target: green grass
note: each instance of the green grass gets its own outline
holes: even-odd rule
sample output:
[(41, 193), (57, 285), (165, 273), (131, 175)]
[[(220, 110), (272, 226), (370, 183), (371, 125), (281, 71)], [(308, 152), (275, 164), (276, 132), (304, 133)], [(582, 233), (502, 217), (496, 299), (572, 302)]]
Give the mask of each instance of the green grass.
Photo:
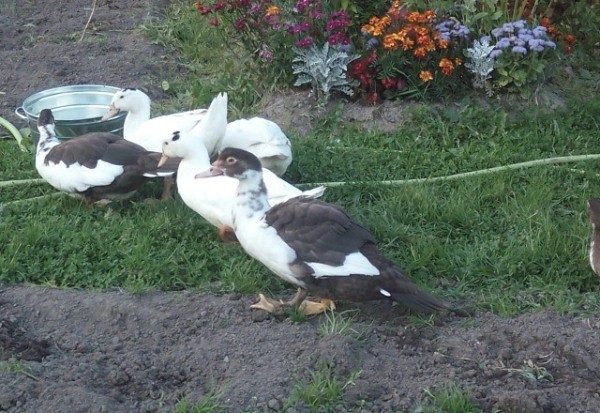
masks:
[[(586, 210), (586, 199), (599, 195), (600, 173), (597, 161), (538, 167), (452, 181), (390, 187), (362, 184), (327, 189), (325, 200), (339, 204), (373, 231), (383, 251), (419, 284), (446, 298), (467, 300), (480, 307), (507, 315), (550, 306), (562, 312), (600, 309), (600, 286), (587, 261), (589, 227)], [(160, 183), (152, 183), (130, 202), (117, 203), (109, 209), (90, 208), (70, 197), (56, 197), (6, 206), (0, 216), (0, 283), (30, 282), (64, 287), (103, 288), (121, 287), (134, 291), (157, 288), (170, 290), (192, 288), (253, 293), (281, 291), (285, 284), (236, 246), (220, 244), (213, 229), (178, 199), (149, 204), (142, 199), (160, 194)], [(503, 112), (467, 107), (458, 111), (458, 117), (440, 110), (417, 109), (407, 124), (396, 133), (367, 133), (342, 125), (332, 118), (308, 138), (294, 141), (295, 159), (286, 178), (294, 182), (397, 179), (444, 175), (551, 156), (600, 153), (599, 129), (600, 103), (572, 101), (567, 109), (551, 114), (533, 113), (510, 120)], [(0, 141), (0, 180), (35, 178), (31, 156), (21, 152), (14, 141)], [(0, 188), (0, 203), (54, 193), (45, 184)]]
[(335, 311), (326, 311), (325, 315), (322, 319), (318, 330), (321, 337), (333, 334), (337, 334), (346, 336), (350, 336), (358, 339), (362, 337), (363, 333), (355, 328), (355, 317), (356, 311), (352, 310), (342, 311), (343, 312)]
[(191, 2), (176, 2), (167, 8), (165, 18), (148, 23), (143, 28), (145, 33), (151, 41), (176, 50), (182, 57), (187, 74), (169, 81), (170, 86), (169, 90), (176, 99), (184, 101), (190, 107), (203, 107), (208, 105), (218, 92), (229, 92), (229, 116), (232, 118), (253, 113), (254, 106), (264, 94), (278, 88), (280, 82), (272, 80), (286, 76), (275, 67), (267, 76), (264, 72), (264, 68), (257, 65), (254, 56), (246, 52), (243, 46), (235, 42), (235, 37), (225, 31), (225, 24), (217, 30), (208, 24), (209, 19), (201, 16), (192, 6)]
[(175, 407), (174, 413), (216, 413), (225, 411), (224, 407), (221, 404), (218, 395), (214, 393), (209, 393), (202, 397), (202, 398), (198, 403), (194, 404), (190, 404), (187, 399), (183, 399), (178, 402)]
[(427, 397), (426, 402), (415, 411), (415, 413), (477, 413), (482, 411), (474, 405), (470, 395), (455, 384), (450, 384), (437, 391), (433, 392), (429, 390), (424, 390)]
[(312, 412), (329, 412), (333, 411), (336, 405), (342, 402), (345, 391), (348, 386), (353, 385), (356, 379), (360, 376), (360, 372), (352, 374), (348, 379), (344, 381), (334, 377), (331, 371), (327, 366), (322, 364), (314, 370), (310, 372), (310, 376), (307, 381), (299, 380), (291, 393), (287, 398), (284, 409), (301, 403)]

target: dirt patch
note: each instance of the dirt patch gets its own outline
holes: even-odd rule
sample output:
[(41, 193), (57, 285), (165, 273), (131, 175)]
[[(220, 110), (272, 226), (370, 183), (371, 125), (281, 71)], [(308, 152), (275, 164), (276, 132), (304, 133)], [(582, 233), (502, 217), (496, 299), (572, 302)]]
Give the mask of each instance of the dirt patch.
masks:
[[(102, 293), (23, 286), (5, 287), (0, 294), (2, 319), (11, 321), (31, 343), (46, 343), (44, 357), (26, 360), (13, 351), (13, 359), (19, 360), (28, 373), (1, 371), (0, 379), (0, 408), (12, 411), (170, 411), (180, 398), (185, 397), (193, 403), (209, 392), (217, 392), (228, 411), (265, 411), (282, 409), (287, 397), (298, 382), (307, 379), (308, 373), (324, 363), (330, 367), (333, 375), (345, 381), (352, 373), (361, 372), (355, 384), (348, 387), (340, 410), (345, 411), (411, 411), (425, 398), (424, 389), (436, 389), (453, 382), (471, 393), (477, 404), (487, 412), (495, 408), (510, 412), (580, 412), (600, 411), (599, 379), (600, 361), (596, 346), (600, 339), (600, 317), (561, 316), (553, 312), (534, 313), (508, 319), (487, 313), (477, 314), (473, 319), (448, 316), (438, 319), (434, 325), (411, 326), (398, 308), (384, 303), (349, 307), (357, 310), (352, 328), (363, 335), (320, 335), (319, 325), (326, 321), (322, 315), (300, 324), (272, 319), (257, 323), (252, 321), (249, 307), (255, 296), (198, 294), (189, 292), (134, 295), (117, 292)], [(291, 411), (307, 411), (300, 405)]]
[(137, 29), (146, 19), (159, 13), (169, 1), (161, 0), (130, 1), (122, 0), (98, 0), (96, 9), (83, 41), (78, 42), (90, 13), (92, 1), (72, 0), (48, 0), (41, 2), (14, 0), (4, 0), (0, 6), (0, 60), (2, 64), (0, 81), (0, 116), (23, 125), (13, 112), (26, 97), (36, 92), (53, 87), (75, 84), (105, 84), (120, 87), (145, 87), (153, 98), (160, 97), (162, 93), (157, 86), (167, 73), (171, 73), (175, 66), (169, 63), (172, 59), (162, 57), (166, 53), (161, 47), (150, 44)]

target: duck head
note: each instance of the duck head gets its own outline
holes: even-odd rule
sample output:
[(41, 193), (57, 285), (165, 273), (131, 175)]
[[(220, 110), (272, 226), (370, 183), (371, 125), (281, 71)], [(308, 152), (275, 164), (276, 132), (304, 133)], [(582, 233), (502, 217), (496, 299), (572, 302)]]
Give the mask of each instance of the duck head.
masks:
[(38, 114), (37, 126), (39, 131), (42, 136), (54, 136), (55, 121), (51, 109), (44, 109)]
[(216, 160), (212, 163), (212, 167), (207, 171), (197, 174), (194, 178), (205, 178), (215, 176), (225, 175), (240, 180), (240, 181), (262, 174), (262, 167), (258, 158), (251, 153), (241, 149), (228, 147), (223, 149)]
[(125, 88), (115, 93), (112, 99), (107, 113), (102, 118), (102, 120), (106, 120), (116, 115), (121, 111), (136, 112), (150, 111), (150, 98), (145, 93), (138, 89), (132, 88)]

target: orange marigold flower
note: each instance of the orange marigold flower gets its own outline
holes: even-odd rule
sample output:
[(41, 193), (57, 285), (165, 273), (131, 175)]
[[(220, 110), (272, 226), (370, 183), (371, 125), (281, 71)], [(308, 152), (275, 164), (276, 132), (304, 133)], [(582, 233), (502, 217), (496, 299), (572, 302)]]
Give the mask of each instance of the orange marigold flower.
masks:
[(446, 40), (442, 38), (438, 35), (435, 36), (436, 43), (438, 48), (442, 49), (446, 49), (447, 48), (449, 44), (448, 40)]
[(419, 79), (420, 77), (421, 81), (426, 82), (433, 80), (433, 76), (431, 72), (428, 70), (424, 70), (419, 73)]
[(454, 65), (450, 59), (446, 58), (442, 58), (440, 61), (438, 66), (440, 67), (443, 74), (447, 76), (448, 76), (452, 73), (454, 69)]
[(397, 37), (393, 34), (388, 34), (390, 35), (386, 35), (383, 40), (383, 45), (384, 49), (393, 49), (397, 47), (396, 45), (396, 41), (395, 37)]
[(429, 22), (433, 21), (436, 17), (436, 13), (432, 10), (428, 10), (423, 13), (423, 19), (428, 22)]
[(418, 23), (421, 19), (421, 14), (417, 12), (412, 12), (407, 15), (407, 20), (412, 23)]
[(266, 17), (269, 17), (280, 14), (280, 9), (279, 7), (275, 5), (272, 5), (268, 7), (266, 11)]
[(432, 42), (430, 38), (431, 37), (424, 35), (426, 36), (419, 36), (417, 39), (417, 44), (423, 46), (427, 46), (431, 44)]
[(572, 34), (569, 34), (565, 36), (565, 42), (569, 45), (573, 45), (576, 41), (576, 37)]
[(414, 49), (414, 56), (418, 58), (424, 58), (427, 53), (427, 52), (426, 48), (422, 47), (421, 47)]

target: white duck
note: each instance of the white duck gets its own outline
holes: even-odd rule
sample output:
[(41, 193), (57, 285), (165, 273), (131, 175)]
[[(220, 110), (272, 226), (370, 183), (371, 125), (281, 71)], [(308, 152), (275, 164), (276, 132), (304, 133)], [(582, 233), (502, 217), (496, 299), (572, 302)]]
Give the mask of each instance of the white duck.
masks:
[[(176, 131), (165, 138), (162, 147), (163, 157), (159, 166), (170, 157), (178, 157), (182, 158), (177, 171), (177, 183), (178, 191), (186, 205), (192, 209), (213, 225), (219, 227), (219, 235), (222, 240), (231, 240), (233, 233), (232, 209), (235, 201), (236, 188), (238, 184), (236, 180), (226, 176), (222, 176), (211, 179), (195, 179), (196, 174), (207, 170), (210, 166), (210, 160), (206, 147), (202, 142), (212, 142), (221, 137), (227, 125), (227, 106), (223, 105), (219, 95), (212, 102), (204, 119), (192, 133), (188, 132)], [(278, 177), (271, 171), (263, 169), (264, 180), (270, 204), (274, 205), (296, 196), (303, 195), (313, 197), (318, 197), (323, 194), (324, 188), (320, 187), (304, 192)]]
[[(102, 119), (107, 119), (114, 116), (122, 111), (127, 111), (123, 133), (124, 138), (141, 146), (150, 151), (157, 152), (162, 151), (162, 143), (164, 136), (176, 130), (183, 131), (188, 131), (192, 129), (202, 120), (206, 113), (206, 109), (200, 109), (155, 117), (151, 119), (150, 114), (151, 100), (145, 93), (138, 89), (132, 88), (125, 88), (115, 93), (113, 97), (107, 113)], [(215, 147), (207, 148), (211, 154)]]
[(239, 119), (228, 124), (226, 130), (225, 135), (219, 145), (218, 152), (222, 151), (225, 147), (232, 147), (249, 151), (258, 157), (263, 167), (268, 169), (279, 176), (283, 175), (292, 161), (292, 156), (291, 143), (278, 125), (270, 120), (258, 117), (254, 117), (250, 119)]
[[(140, 145), (150, 151), (161, 151), (164, 138), (176, 130), (184, 133), (193, 129), (206, 114), (206, 109), (198, 109), (150, 118), (151, 100), (143, 91), (133, 88), (127, 88), (116, 92), (112, 99), (109, 109), (103, 119), (107, 119), (123, 111), (128, 112), (125, 120), (123, 134), (124, 138)], [(283, 174), (292, 161), (291, 143), (276, 123), (263, 118), (255, 117), (250, 119), (242, 119), (231, 122), (227, 127), (223, 139), (216, 142), (210, 141), (204, 142), (209, 155), (214, 155), (224, 147), (234, 147), (246, 150), (256, 155), (264, 166), (280, 176)]]

